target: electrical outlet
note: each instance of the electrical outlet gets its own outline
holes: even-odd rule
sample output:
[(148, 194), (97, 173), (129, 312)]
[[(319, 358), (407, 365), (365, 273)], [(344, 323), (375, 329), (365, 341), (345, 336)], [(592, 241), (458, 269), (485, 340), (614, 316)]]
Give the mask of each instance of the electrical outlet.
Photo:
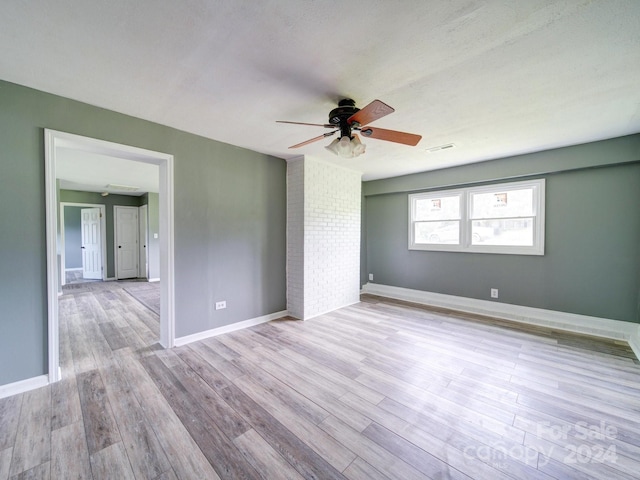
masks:
[(226, 301), (220, 301), (215, 303), (215, 309), (218, 310), (222, 309), (226, 309)]
[(490, 295), (491, 293), (491, 298), (498, 298), (499, 294), (499, 292), (497, 288), (491, 288)]
[(373, 277), (374, 278), (372, 273), (369, 273), (368, 277), (369, 281), (373, 281)]

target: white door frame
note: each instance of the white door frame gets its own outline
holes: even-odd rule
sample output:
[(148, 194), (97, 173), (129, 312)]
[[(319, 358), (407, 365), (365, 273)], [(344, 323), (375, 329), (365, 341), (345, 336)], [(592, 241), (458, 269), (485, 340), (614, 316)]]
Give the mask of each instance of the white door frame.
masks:
[(149, 279), (148, 252), (148, 205), (142, 205), (138, 207), (139, 233), (139, 267), (138, 274), (139, 278)]
[(160, 344), (166, 348), (174, 348), (175, 334), (175, 290), (174, 267), (174, 186), (173, 173), (174, 159), (173, 155), (105, 141), (54, 130), (44, 129), (45, 149), (45, 206), (46, 210), (48, 329), (48, 379), (50, 383), (60, 380), (59, 351), (58, 288), (59, 283), (58, 260), (58, 205), (56, 177), (56, 152), (58, 147), (73, 148), (155, 165), (159, 166), (159, 211), (161, 299), (160, 332)]
[(60, 202), (60, 248), (61, 262), (60, 283), (63, 287), (66, 283), (66, 276), (64, 275), (65, 265), (65, 248), (64, 207), (68, 206), (72, 207), (91, 208), (100, 208), (101, 218), (101, 223), (100, 225), (101, 231), (100, 235), (101, 239), (101, 250), (103, 271), (102, 276), (103, 281), (107, 279), (106, 258), (106, 206), (102, 204), (76, 203), (70, 202)]

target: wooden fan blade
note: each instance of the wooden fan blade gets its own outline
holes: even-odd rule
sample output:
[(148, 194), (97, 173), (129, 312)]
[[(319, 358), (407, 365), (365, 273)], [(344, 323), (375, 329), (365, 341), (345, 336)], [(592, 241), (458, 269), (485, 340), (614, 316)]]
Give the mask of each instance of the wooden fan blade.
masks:
[(421, 140), (422, 136), (409, 133), (366, 126), (366, 127), (360, 129), (360, 134), (366, 138), (372, 138), (413, 146), (417, 145), (420, 140)]
[(378, 100), (375, 100), (347, 119), (348, 124), (356, 122), (362, 125), (366, 125), (395, 111), (393, 108)]
[(328, 132), (324, 134), (319, 136), (289, 147), (289, 149), (297, 148), (303, 146), (310, 144), (323, 139), (324, 138), (334, 135), (338, 130), (336, 130), (332, 132)]
[(317, 126), (327, 128), (334, 128), (337, 126), (330, 124), (324, 124), (306, 123), (302, 122), (284, 121), (276, 121), (276, 123), (280, 123), (295, 124), (300, 125)]

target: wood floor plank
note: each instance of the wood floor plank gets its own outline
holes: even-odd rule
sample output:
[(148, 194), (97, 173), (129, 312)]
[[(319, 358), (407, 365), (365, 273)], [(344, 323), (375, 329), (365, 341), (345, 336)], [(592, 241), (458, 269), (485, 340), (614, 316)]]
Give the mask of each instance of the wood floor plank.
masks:
[(216, 480), (220, 478), (176, 414), (135, 356), (131, 352), (124, 350), (119, 350), (119, 362), (130, 385), (135, 385), (134, 392), (160, 443), (176, 474), (180, 479), (197, 478)]
[(315, 403), (325, 411), (335, 416), (356, 430), (361, 431), (371, 423), (370, 419), (338, 400), (346, 391), (332, 383), (323, 377), (315, 374), (315, 372), (292, 361), (276, 352), (259, 348), (254, 350), (260, 354), (263, 359), (259, 366), (297, 392), (309, 399), (313, 399)]
[(244, 393), (268, 412), (298, 438), (319, 454), (338, 471), (343, 471), (357, 456), (352, 452), (345, 445), (341, 444), (321, 429), (317, 425), (298, 414), (298, 410), (294, 407), (285, 403), (265, 389), (251, 378), (244, 376), (233, 381)]
[(133, 472), (136, 478), (154, 478), (171, 468), (170, 464), (164, 453), (160, 444), (128, 382), (119, 364), (115, 364), (101, 371), (101, 376), (104, 380), (108, 399)]
[(136, 480), (132, 470), (122, 442), (118, 442), (104, 448), (90, 455), (90, 460), (93, 478), (96, 480), (101, 479)]
[(129, 346), (127, 339), (123, 336), (119, 328), (115, 326), (114, 322), (106, 321), (98, 325), (109, 346), (113, 350), (115, 350)]
[(11, 480), (48, 480), (52, 478), (50, 472), (50, 462), (45, 462), (19, 474), (11, 477)]
[(350, 446), (357, 455), (368, 463), (375, 469), (392, 478), (400, 478), (408, 480), (423, 480), (429, 478), (414, 467), (408, 464), (375, 442), (363, 436), (346, 425), (334, 417), (330, 416), (321, 423), (320, 427), (342, 444)]
[(87, 318), (83, 318), (81, 314), (66, 316), (67, 325), (69, 326), (69, 342), (74, 365), (74, 369), (76, 374), (87, 371), (94, 370), (97, 366), (84, 326), (90, 323), (91, 319)]
[[(187, 347), (194, 352), (207, 362), (211, 366), (215, 367), (216, 371), (221, 373), (224, 378), (226, 378), (225, 385), (227, 384), (227, 380), (232, 380), (244, 374), (241, 368), (239, 368), (230, 360), (214, 351), (211, 346), (204, 342), (194, 342)], [(180, 354), (180, 349), (178, 349), (178, 354)]]
[(72, 350), (71, 347), (71, 341), (69, 335), (69, 325), (67, 319), (63, 314), (59, 312), (59, 363), (63, 378), (67, 378), (68, 376), (73, 375), (74, 370)]
[[(345, 395), (343, 401), (368, 412), (372, 420), (392, 433), (383, 435), (390, 438), (395, 435), (414, 445), (420, 446), (434, 457), (444, 462), (450, 462), (460, 471), (473, 478), (481, 478), (489, 480), (508, 477), (514, 474), (516, 478), (547, 478), (543, 476), (539, 477), (531, 469), (536, 467), (537, 452), (522, 449), (523, 431), (518, 442), (490, 432), (465, 422), (461, 422), (452, 414), (449, 421), (438, 417), (427, 410), (419, 413), (387, 399), (378, 406), (365, 405), (362, 399), (355, 398), (351, 395)], [(517, 452), (513, 459), (503, 452)], [(483, 462), (478, 464), (478, 457), (483, 457)], [(401, 440), (396, 440), (396, 444), (402, 444)], [(410, 446), (401, 450), (411, 450)]]
[[(563, 449), (568, 458), (574, 447), (591, 453), (604, 452), (612, 453), (612, 455), (601, 455), (602, 460), (615, 464), (616, 469), (629, 473), (640, 472), (640, 447), (626, 442), (619, 438), (619, 431), (606, 424), (590, 425), (585, 423), (579, 424), (570, 424), (553, 417), (538, 417), (534, 418), (516, 417), (517, 425), (528, 434), (556, 444), (558, 449)], [(586, 435), (591, 431), (595, 435)]]
[[(286, 383), (273, 376), (261, 367), (268, 367), (268, 361), (264, 359), (259, 360), (258, 363), (254, 363), (259, 356), (246, 356), (242, 360), (237, 362), (249, 373), (241, 378), (245, 378), (249, 377), (266, 395), (295, 412), (296, 417), (304, 419), (314, 424), (318, 424), (330, 414), (315, 402), (310, 400), (296, 390), (291, 388), (287, 388)], [(282, 370), (280, 376), (286, 376)], [(238, 384), (237, 378), (234, 384)]]
[[(400, 436), (382, 427), (375, 423), (371, 423), (363, 432), (364, 436), (373, 441), (431, 478), (439, 476), (453, 479), (468, 480), (471, 478), (440, 459), (414, 445)], [(492, 472), (491, 480), (500, 478), (495, 472)]]
[(18, 475), (50, 460), (51, 404), (51, 389), (47, 386), (24, 393), (17, 431), (14, 444), (10, 472), (10, 476)]
[[(527, 433), (524, 444), (541, 452), (546, 456), (571, 467), (574, 471), (589, 475), (600, 480), (609, 480), (613, 478), (623, 480), (637, 480), (637, 469), (629, 473), (624, 472), (620, 470), (617, 459), (603, 462), (594, 460), (591, 454), (591, 450), (587, 450), (589, 457), (580, 457), (576, 455), (574, 461), (571, 449), (560, 448), (554, 443), (536, 436)], [(576, 450), (580, 445), (575, 445)]]
[(336, 385), (344, 388), (349, 391), (354, 393), (361, 397), (366, 399), (372, 403), (376, 403), (382, 400), (385, 396), (374, 389), (361, 384), (333, 369), (313, 359), (307, 357), (299, 352), (288, 349), (283, 349), (280, 353), (290, 359), (314, 371)]
[(391, 480), (391, 479), (374, 468), (369, 464), (359, 457), (357, 457), (343, 473), (348, 480)]
[(24, 395), (23, 394), (19, 394), (0, 399), (0, 450), (4, 450), (11, 447), (14, 445), (19, 423), (21, 409)]
[(71, 375), (51, 385), (51, 398), (52, 402), (51, 425), (51, 429), (54, 430), (82, 420), (82, 414), (76, 379), (75, 375)]
[(324, 459), (286, 428), (262, 407), (243, 392), (233, 385), (232, 385), (219, 392), (226, 402), (247, 420), (261, 437), (265, 439), (272, 447), (276, 451), (306, 479), (320, 480), (343, 479), (342, 475)]
[(399, 382), (371, 371), (371, 374), (362, 374), (357, 380), (361, 383), (372, 388), (377, 388), (379, 392), (385, 394), (388, 398), (410, 407), (416, 407), (420, 410), (429, 409), (440, 412), (444, 411), (447, 416), (455, 411), (455, 415), (467, 421), (484, 427), (500, 435), (509, 435), (514, 416), (511, 412), (505, 412), (502, 418), (494, 418), (494, 416), (483, 413), (481, 407), (477, 405), (469, 409), (463, 402), (459, 403), (439, 396), (428, 391), (410, 388)]
[(89, 454), (91, 455), (114, 444), (121, 442), (120, 434), (112, 410), (101, 375), (98, 370), (91, 370), (91, 371), (80, 373), (77, 377), (78, 390), (83, 417)]
[(51, 432), (51, 477), (54, 479), (88, 479), (92, 478), (91, 467), (83, 423), (80, 421), (65, 425)]
[(9, 478), (9, 474), (12, 454), (13, 452), (13, 447), (11, 447), (0, 450), (0, 480), (6, 480)]
[(185, 349), (178, 356), (177, 352), (173, 354), (179, 359), (189, 359), (191, 363), (181, 360), (174, 365), (171, 370), (190, 393), (198, 404), (205, 405), (208, 415), (216, 420), (217, 425), (227, 438), (233, 440), (247, 432), (252, 427), (240, 416), (206, 383), (204, 379), (193, 370), (189, 365), (197, 361), (195, 352)]
[(252, 465), (265, 479), (298, 480), (302, 480), (305, 478), (298, 472), (277, 452), (254, 430), (251, 429), (234, 439), (234, 442)]
[[(169, 470), (169, 471), (164, 472), (160, 475), (153, 480), (180, 480), (180, 479), (173, 470)], [(200, 477), (193, 477), (196, 478), (202, 478)]]
[(260, 479), (258, 472), (244, 458), (235, 445), (228, 439), (203, 408), (186, 389), (169, 369), (155, 356), (149, 356), (140, 360), (158, 386), (162, 393), (197, 443), (215, 470), (222, 479)]

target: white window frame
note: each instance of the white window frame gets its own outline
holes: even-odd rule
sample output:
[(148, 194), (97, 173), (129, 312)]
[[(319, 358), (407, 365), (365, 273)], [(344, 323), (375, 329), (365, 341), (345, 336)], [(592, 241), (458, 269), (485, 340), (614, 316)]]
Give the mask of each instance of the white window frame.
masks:
[[(413, 194), (409, 194), (408, 199), (409, 207), (408, 238), (409, 242), (408, 246), (409, 250), (439, 251), (456, 252), (502, 254), (525, 255), (544, 255), (545, 237), (545, 179), (537, 179), (524, 181), (504, 183), (497, 183), (475, 187), (434, 191)], [(533, 193), (533, 212), (531, 217), (527, 216), (521, 218), (533, 218), (533, 246), (502, 245), (472, 245), (472, 220), (469, 215), (472, 210), (472, 199), (474, 194), (495, 192), (496, 193), (525, 188), (531, 188)], [(416, 244), (414, 236), (415, 230), (415, 206), (417, 200), (433, 199), (452, 195), (460, 195), (460, 238), (458, 244)]]

